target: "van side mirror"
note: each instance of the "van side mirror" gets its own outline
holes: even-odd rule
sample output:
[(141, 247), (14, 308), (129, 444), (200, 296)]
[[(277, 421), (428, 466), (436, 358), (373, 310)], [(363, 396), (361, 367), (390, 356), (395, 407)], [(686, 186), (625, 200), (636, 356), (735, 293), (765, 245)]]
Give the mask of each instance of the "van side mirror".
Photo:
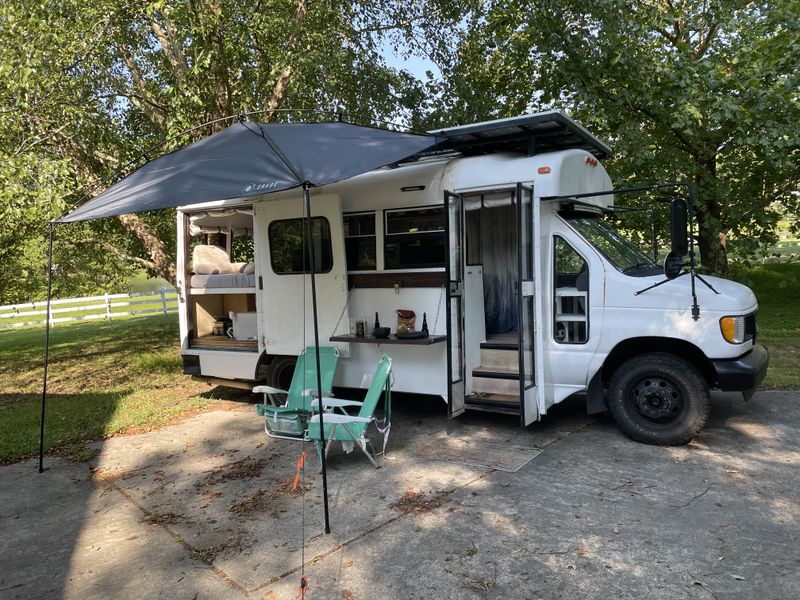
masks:
[(670, 254), (678, 257), (682, 257), (688, 255), (688, 231), (687, 204), (685, 199), (677, 198), (672, 201), (670, 208), (671, 238), (671, 250)]
[(682, 256), (678, 256), (674, 252), (670, 252), (666, 257), (664, 263), (664, 271), (666, 278), (670, 280), (675, 278), (680, 275), (685, 264)]

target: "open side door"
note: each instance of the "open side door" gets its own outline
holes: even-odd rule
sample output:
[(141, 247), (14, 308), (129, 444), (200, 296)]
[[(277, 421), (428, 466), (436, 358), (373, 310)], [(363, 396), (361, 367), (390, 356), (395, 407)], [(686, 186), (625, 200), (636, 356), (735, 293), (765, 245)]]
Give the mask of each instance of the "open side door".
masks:
[(539, 407), (543, 405), (542, 357), (541, 328), (541, 284), (538, 265), (540, 220), (539, 199), (535, 197), (531, 187), (518, 183), (516, 187), (516, 204), (518, 272), (519, 282), (517, 287), (519, 370), (521, 423), (525, 426), (539, 419), (540, 415)]
[(448, 247), (446, 254), (447, 344), (448, 388), (448, 412), (450, 419), (465, 412), (465, 380), (464, 317), (464, 253), (463, 249), (464, 231), (464, 210), (463, 195), (444, 191), (444, 200), (446, 219), (446, 236)]

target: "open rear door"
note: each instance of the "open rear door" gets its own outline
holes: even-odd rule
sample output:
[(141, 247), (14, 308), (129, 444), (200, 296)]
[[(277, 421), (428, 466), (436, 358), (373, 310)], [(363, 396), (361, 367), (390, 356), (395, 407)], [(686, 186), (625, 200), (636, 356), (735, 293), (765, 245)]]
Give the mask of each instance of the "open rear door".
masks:
[[(272, 199), (257, 204), (255, 210), (256, 233), (260, 242), (257, 261), (261, 319), (261, 334), (266, 352), (278, 355), (296, 355), (305, 345), (313, 345), (313, 330), (310, 279), (308, 273), (305, 235), (304, 204), (299, 191), (296, 198)], [(314, 240), (317, 296), (320, 300), (318, 304), (319, 336), (321, 345), (331, 345), (328, 339), (335, 332), (347, 300), (347, 284), (340, 196), (331, 194), (314, 194), (311, 199), (312, 221)]]
[(465, 411), (465, 382), (464, 321), (464, 308), (463, 285), (464, 271), (463, 230), (464, 216), (463, 195), (444, 191), (444, 200), (446, 219), (446, 237), (448, 245), (446, 260), (447, 302), (447, 322), (448, 412), (451, 419)]
[(541, 362), (541, 289), (538, 265), (540, 223), (539, 200), (535, 198), (531, 187), (518, 183), (516, 189), (518, 275), (519, 281), (517, 288), (519, 368), (521, 425), (527, 425), (539, 419), (540, 415), (539, 407), (543, 405), (543, 388)]

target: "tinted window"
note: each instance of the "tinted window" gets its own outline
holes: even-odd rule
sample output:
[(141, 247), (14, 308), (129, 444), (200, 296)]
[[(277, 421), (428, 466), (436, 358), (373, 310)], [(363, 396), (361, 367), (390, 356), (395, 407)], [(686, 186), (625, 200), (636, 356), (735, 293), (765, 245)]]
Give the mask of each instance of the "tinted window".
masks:
[(444, 206), (435, 208), (386, 211), (385, 216), (384, 259), (386, 269), (429, 268), (444, 267), (446, 252), (445, 229), (445, 217)]
[[(307, 235), (307, 227), (305, 219), (297, 218), (270, 222), (268, 231), (270, 250), (270, 258), (273, 271), (277, 274), (293, 274), (310, 272), (310, 262), (308, 254)], [(329, 272), (333, 265), (331, 236), (329, 221), (323, 217), (312, 217), (312, 236), (314, 252), (314, 262), (315, 272), (320, 273)]]
[(375, 223), (375, 212), (361, 213), (346, 214), (343, 218), (347, 267), (348, 271), (363, 270), (376, 270), (376, 246)]

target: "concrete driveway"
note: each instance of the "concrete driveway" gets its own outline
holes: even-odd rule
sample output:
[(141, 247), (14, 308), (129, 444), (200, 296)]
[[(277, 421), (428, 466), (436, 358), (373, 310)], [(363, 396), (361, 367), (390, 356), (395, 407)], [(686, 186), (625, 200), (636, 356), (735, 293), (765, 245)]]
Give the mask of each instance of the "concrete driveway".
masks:
[[(580, 400), (557, 407), (539, 424), (521, 430), (513, 418), (472, 413), (448, 424), (441, 407), (416, 402), (396, 403), (390, 450), (378, 471), (355, 452), (347, 456), (336, 446), (328, 459), (332, 534), (322, 534), (321, 480), (311, 445), (303, 495), (291, 490), (301, 444), (267, 439), (252, 406), (232, 404), (230, 410), (204, 413), (181, 424), (146, 434), (113, 438), (98, 445), (100, 455), (88, 465), (47, 458), (48, 472), (38, 475), (34, 460), (0, 468), (0, 598), (296, 598), (303, 564), (310, 598), (364, 599), (425, 598), (800, 598), (800, 392), (760, 392), (746, 405), (737, 395), (714, 395), (711, 423), (689, 447), (661, 448), (632, 443), (606, 418), (586, 418)], [(423, 446), (456, 441), (528, 450), (542, 451), (515, 473), (461, 463), (457, 452), (450, 452), (451, 463), (427, 458)]]

